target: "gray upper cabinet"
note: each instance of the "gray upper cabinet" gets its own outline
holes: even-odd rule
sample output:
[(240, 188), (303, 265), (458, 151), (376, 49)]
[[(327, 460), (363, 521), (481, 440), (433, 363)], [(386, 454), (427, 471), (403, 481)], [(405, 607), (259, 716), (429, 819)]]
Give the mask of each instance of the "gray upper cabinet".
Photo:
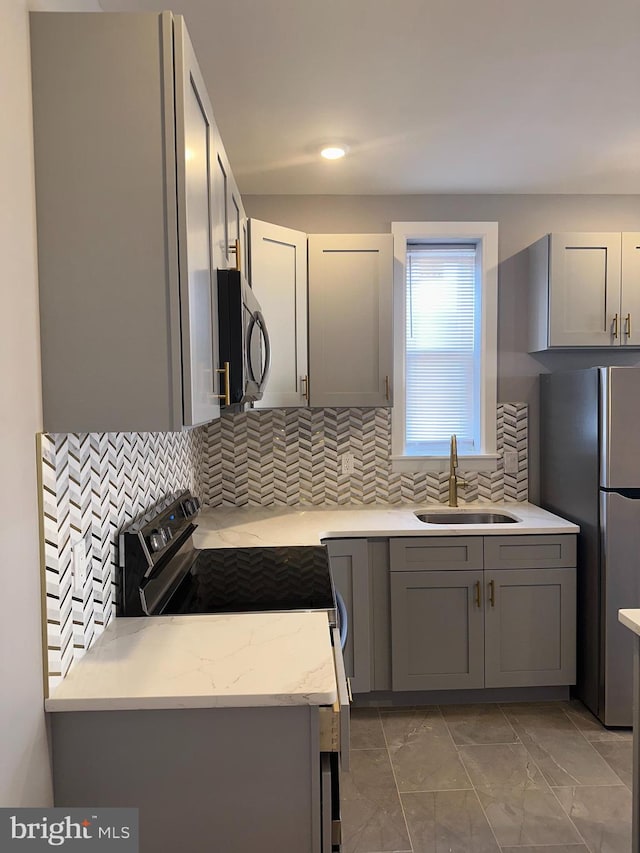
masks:
[(307, 234), (302, 232), (254, 219), (250, 219), (249, 224), (251, 267), (251, 284), (268, 322), (271, 346), (271, 370), (263, 398), (254, 404), (254, 408), (291, 407), (308, 406), (309, 388), (307, 343), (308, 335), (307, 306)]
[(393, 240), (391, 234), (309, 235), (309, 352), (311, 405), (317, 407), (352, 406), (391, 406), (393, 365), (392, 320)]
[(622, 232), (621, 292), (621, 336), (620, 341), (622, 345), (640, 347), (640, 232)]
[(640, 234), (612, 232), (566, 232), (546, 235), (529, 248), (530, 280), (530, 333), (529, 350), (536, 351), (557, 348), (590, 347), (640, 347), (640, 333), (636, 333), (636, 323), (640, 323), (640, 286), (637, 279), (640, 266)]
[(31, 18), (34, 123), (41, 322), (44, 429), (51, 432), (142, 431), (174, 430), (212, 420), (219, 415), (217, 316), (215, 269), (228, 243), (227, 191), (217, 163), (228, 169), (205, 87), (182, 19), (169, 14), (117, 14), (35, 13)]

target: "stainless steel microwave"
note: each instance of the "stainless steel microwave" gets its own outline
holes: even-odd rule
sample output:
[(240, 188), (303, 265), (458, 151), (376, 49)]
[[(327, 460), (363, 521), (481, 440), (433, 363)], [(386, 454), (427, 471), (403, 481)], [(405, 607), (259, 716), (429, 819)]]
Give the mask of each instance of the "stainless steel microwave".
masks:
[(240, 411), (245, 404), (261, 399), (269, 376), (271, 357), (270, 343), (266, 323), (258, 301), (252, 290), (237, 270), (218, 270), (219, 354), (223, 372), (221, 392), (221, 401), (225, 407)]

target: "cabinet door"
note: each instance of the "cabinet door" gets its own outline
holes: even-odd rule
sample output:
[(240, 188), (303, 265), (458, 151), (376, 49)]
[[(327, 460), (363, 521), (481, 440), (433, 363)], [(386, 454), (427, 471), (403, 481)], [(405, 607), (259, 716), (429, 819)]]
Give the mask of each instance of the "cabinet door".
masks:
[(214, 150), (212, 155), (213, 193), (213, 241), (214, 265), (216, 269), (227, 269), (235, 266), (235, 258), (230, 262), (229, 239), (229, 215), (230, 169), (220, 135), (216, 129)]
[(622, 237), (621, 314), (622, 321), (621, 340), (622, 346), (640, 346), (640, 232), (623, 232)]
[(246, 279), (247, 277), (247, 269), (243, 263), (243, 241), (242, 218), (242, 205), (240, 195), (232, 175), (229, 175), (228, 192), (228, 208), (227, 212), (229, 248), (229, 263), (231, 267), (240, 270)]
[(503, 687), (565, 685), (575, 684), (576, 568), (485, 571), (485, 687)]
[(249, 223), (251, 268), (251, 285), (262, 308), (269, 329), (271, 344), (271, 371), (263, 398), (255, 403), (255, 408), (308, 406), (309, 390), (307, 359), (307, 234), (251, 218)]
[(345, 603), (348, 616), (348, 633), (347, 642), (343, 654), (346, 673), (351, 682), (352, 692), (369, 692), (371, 688), (371, 620), (368, 542), (364, 538), (354, 540), (331, 540), (327, 544), (331, 570), (336, 590), (340, 592)]
[(622, 326), (620, 313), (621, 233), (579, 233), (555, 233), (550, 235), (549, 276), (549, 346), (556, 347), (591, 346), (598, 347), (619, 346), (621, 339)]
[(213, 114), (192, 47), (182, 19), (175, 20), (176, 92), (176, 149), (177, 155), (179, 252), (184, 420), (185, 425), (204, 423), (218, 416), (220, 408), (216, 394), (218, 359), (217, 303), (213, 262), (212, 173), (213, 140), (212, 136)]
[(480, 688), (484, 686), (484, 619), (482, 605), (482, 571), (463, 571), (392, 572), (391, 577), (392, 681), (394, 690), (432, 690), (466, 688)]
[(309, 336), (310, 388), (312, 406), (391, 406), (393, 240), (392, 235), (360, 235), (309, 235)]

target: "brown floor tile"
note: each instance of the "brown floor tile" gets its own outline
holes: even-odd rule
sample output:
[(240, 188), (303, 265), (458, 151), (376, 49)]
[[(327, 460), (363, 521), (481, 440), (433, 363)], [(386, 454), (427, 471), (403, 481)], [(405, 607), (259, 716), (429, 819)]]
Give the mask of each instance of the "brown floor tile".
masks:
[(401, 796), (414, 853), (499, 853), (499, 848), (475, 792), (470, 790), (421, 793), (406, 793)]
[(343, 853), (369, 853), (375, 851), (405, 851), (411, 848), (406, 826), (388, 754), (386, 749), (365, 749), (352, 752), (350, 773), (343, 773), (341, 777), (341, 800), (344, 842)]
[(624, 785), (612, 787), (578, 787), (553, 789), (566, 812), (578, 829), (591, 853), (628, 853), (631, 848), (631, 793)]

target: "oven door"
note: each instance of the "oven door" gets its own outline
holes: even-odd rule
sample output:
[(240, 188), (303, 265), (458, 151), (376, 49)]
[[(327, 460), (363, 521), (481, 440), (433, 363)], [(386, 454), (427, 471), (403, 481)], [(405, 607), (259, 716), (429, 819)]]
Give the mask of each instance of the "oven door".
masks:
[(243, 311), (245, 375), (244, 402), (252, 402), (262, 398), (269, 374), (271, 365), (271, 347), (266, 322), (257, 299), (249, 286), (243, 281)]

